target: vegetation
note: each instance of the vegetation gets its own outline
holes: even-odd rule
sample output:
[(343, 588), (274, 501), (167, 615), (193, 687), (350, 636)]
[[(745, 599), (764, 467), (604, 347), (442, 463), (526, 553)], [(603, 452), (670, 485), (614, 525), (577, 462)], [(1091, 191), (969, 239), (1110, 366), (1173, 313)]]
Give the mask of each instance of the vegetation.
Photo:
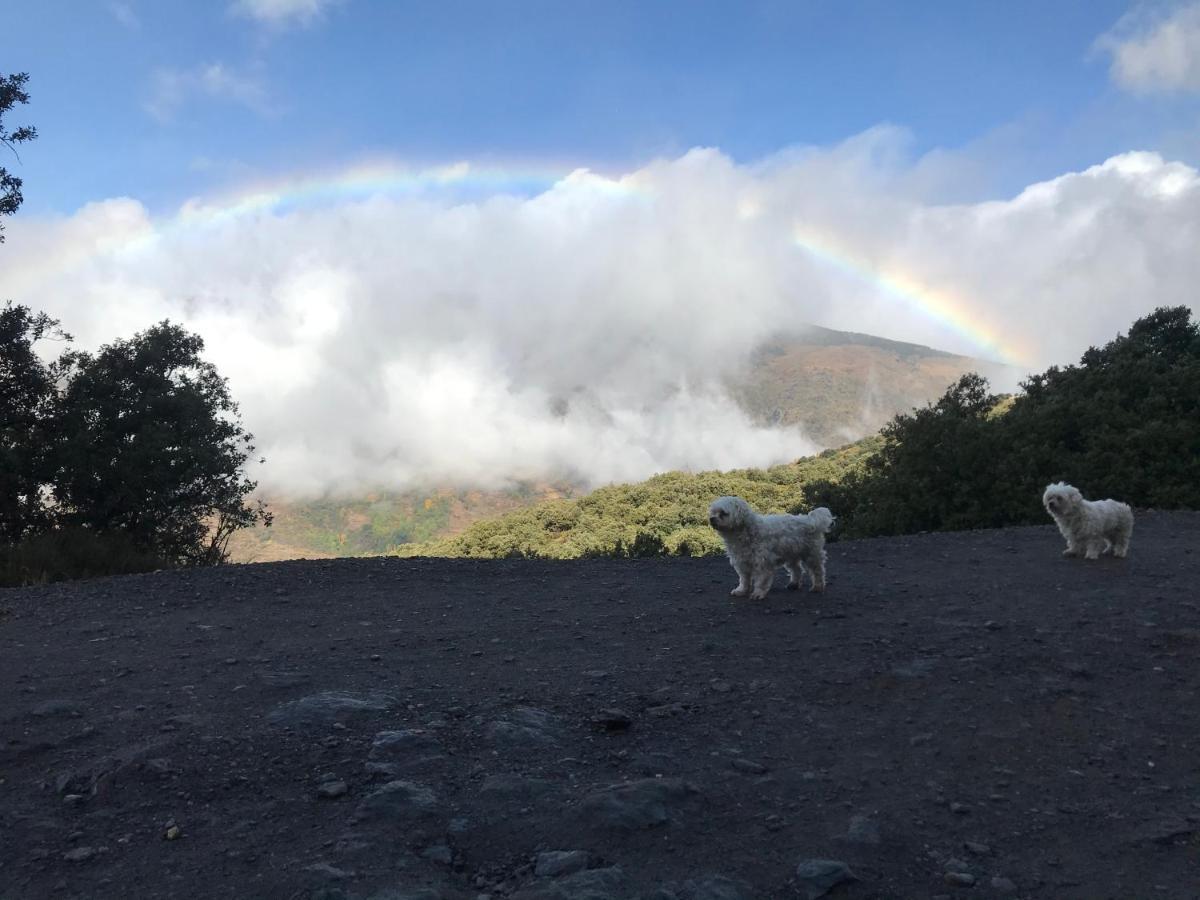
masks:
[(202, 358), (203, 340), (166, 321), (128, 340), (114, 342), (95, 354), (67, 351), (48, 364), (34, 351), (34, 343), (51, 337), (69, 342), (56, 320), (9, 303), (0, 314), (0, 485), (5, 489), (0, 505), (0, 579), (7, 584), (114, 573), (171, 565), (209, 564), (225, 561), (230, 534), (259, 522), (270, 523), (269, 512), (246, 501), (256, 485), (244, 475), (244, 463), (253, 451), (252, 436), (244, 431), (224, 379)]
[[(4, 117), (15, 105), (28, 103), (29, 95), (24, 89), (29, 77), (23, 73), (4, 76), (0, 75), (0, 143), (15, 155), (16, 145), (33, 140), (37, 135), (35, 128), (28, 126), (19, 127), (11, 131), (5, 126)], [(23, 200), (21, 179), (13, 175), (4, 167), (0, 165), (0, 216), (11, 215), (16, 212)], [(0, 243), (4, 242), (3, 227), (0, 224)]]
[(1023, 382), (1023, 393), (1005, 403), (988, 392), (987, 381), (975, 375), (964, 376), (935, 405), (896, 418), (882, 430), (880, 450), (857, 471), (810, 485), (805, 495), (810, 503), (828, 505), (838, 513), (843, 536), (863, 536), (999, 526), (1046, 521), (1039, 499), (1046, 484), (1065, 479), (1091, 498), (1116, 497), (1138, 507), (1200, 508), (1200, 330), (1186, 307), (1158, 309), (1102, 348), (1089, 348), (1077, 366), (1054, 367)]
[(862, 466), (878, 442), (870, 437), (855, 444), (792, 463), (761, 470), (751, 469), (693, 474), (674, 472), (658, 475), (642, 483), (602, 487), (581, 498), (549, 501), (490, 520), (477, 522), (455, 537), (399, 547), (397, 553), (407, 556), (578, 558), (596, 556), (704, 555), (722, 552), (721, 544), (705, 519), (710, 500), (723, 494), (739, 494), (764, 512), (797, 511), (803, 504), (803, 487), (812, 480), (840, 478)]

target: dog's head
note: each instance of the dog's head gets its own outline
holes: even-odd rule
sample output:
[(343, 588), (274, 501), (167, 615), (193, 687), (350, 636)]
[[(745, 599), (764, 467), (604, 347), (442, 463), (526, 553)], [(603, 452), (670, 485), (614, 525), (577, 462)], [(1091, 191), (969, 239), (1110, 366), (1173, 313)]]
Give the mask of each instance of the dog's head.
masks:
[(1052, 516), (1067, 516), (1082, 503), (1082, 495), (1076, 488), (1064, 482), (1048, 485), (1043, 495), (1043, 505)]
[(709, 508), (708, 515), (710, 525), (719, 532), (731, 532), (744, 529), (751, 519), (753, 512), (746, 501), (738, 497), (724, 496), (713, 501)]

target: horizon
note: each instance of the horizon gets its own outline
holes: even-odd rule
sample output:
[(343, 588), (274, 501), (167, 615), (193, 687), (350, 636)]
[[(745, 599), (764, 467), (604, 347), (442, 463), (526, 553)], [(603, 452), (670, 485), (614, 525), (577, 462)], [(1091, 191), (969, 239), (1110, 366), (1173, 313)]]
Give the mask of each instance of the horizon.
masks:
[(172, 10), (141, 2), (54, 3), (5, 13), (17, 40), (2, 71), (28, 71), (31, 102), (8, 115), (40, 132), (9, 167), (24, 182), (25, 206), (7, 222), (0, 254), (0, 297), (48, 311), (89, 349), (170, 318), (201, 334), (268, 460), (263, 487), (293, 494), (350, 483), (398, 490), (422, 482), (504, 483), (569, 471), (610, 482), (672, 468), (737, 468), (797, 458), (816, 447), (799, 430), (753, 426), (722, 382), (771, 333), (807, 324), (868, 334), (1035, 371), (1072, 362), (1158, 306), (1195, 306), (1200, 259), (1200, 1), (898, 6), (884, 2), (613, 5), (598, 9), (530, 1), (502, 11), (472, 4), (391, 4), (349, 0), (249, 0)]

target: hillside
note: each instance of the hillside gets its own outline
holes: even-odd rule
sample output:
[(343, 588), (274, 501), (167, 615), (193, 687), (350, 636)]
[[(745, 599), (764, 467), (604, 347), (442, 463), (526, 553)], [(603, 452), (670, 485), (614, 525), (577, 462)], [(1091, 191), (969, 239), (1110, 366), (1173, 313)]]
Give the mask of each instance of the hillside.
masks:
[[(760, 604), (731, 600), (732, 572), (724, 559), (533, 561), (354, 559), (220, 567), (9, 590), (0, 594), (0, 634), (9, 678), (0, 679), (0, 897), (305, 898), (309, 900), (772, 900), (825, 896), (835, 900), (969, 896), (1060, 900), (1193, 899), (1200, 823), (1196, 763), (1200, 730), (1200, 513), (1139, 513), (1130, 559), (1065, 560), (1053, 525), (831, 544), (829, 592), (819, 598), (777, 590)], [(857, 878), (824, 891), (841, 867)]]
[(730, 494), (742, 496), (762, 512), (791, 512), (803, 505), (803, 486), (822, 479), (837, 481), (860, 469), (878, 444), (878, 438), (866, 438), (852, 445), (764, 470), (746, 469), (726, 472), (666, 473), (641, 482), (602, 487), (580, 498), (548, 501), (471, 525), (460, 534), (427, 542), (407, 544), (397, 548), (398, 555), (492, 558), (520, 557), (569, 559), (593, 556), (711, 555), (722, 552), (722, 543), (706, 522), (707, 508), (713, 498)]
[[(779, 337), (763, 345), (728, 387), (740, 404), (758, 423), (800, 426), (822, 446), (836, 447), (872, 434), (893, 415), (937, 399), (962, 372), (973, 370), (999, 371), (999, 366), (925, 347), (866, 335), (810, 327), (799, 333)], [(236, 535), (231, 544), (232, 559), (239, 562), (385, 554), (405, 545), (421, 544), (424, 552), (441, 552), (452, 544), (437, 540), (456, 537), (476, 521), (487, 520), (548, 500), (576, 496), (584, 489), (565, 483), (531, 485), (500, 492), (446, 488), (405, 492), (382, 492), (366, 497), (331, 497), (308, 501), (269, 500), (276, 519), (271, 529), (259, 527)], [(777, 474), (759, 478), (747, 472), (746, 479), (760, 483), (746, 488), (763, 502), (782, 507), (798, 502), (794, 493), (764, 491), (763, 484), (777, 479)], [(791, 476), (780, 484), (794, 486)], [(414, 553), (413, 545), (401, 552)]]

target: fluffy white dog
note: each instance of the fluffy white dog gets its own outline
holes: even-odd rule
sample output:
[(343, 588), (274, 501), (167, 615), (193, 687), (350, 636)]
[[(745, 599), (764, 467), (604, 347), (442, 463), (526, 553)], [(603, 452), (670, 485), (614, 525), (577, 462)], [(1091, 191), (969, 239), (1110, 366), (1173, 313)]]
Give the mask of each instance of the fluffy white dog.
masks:
[(739, 577), (738, 586), (730, 592), (732, 596), (762, 599), (770, 591), (775, 573), (782, 564), (790, 575), (788, 590), (799, 590), (801, 574), (806, 568), (812, 580), (811, 591), (823, 591), (825, 586), (825, 536), (835, 519), (827, 508), (820, 507), (805, 515), (762, 515), (754, 511), (746, 501), (738, 497), (726, 496), (713, 501), (709, 509), (709, 523), (722, 537), (732, 565)]
[(1110, 499), (1090, 501), (1083, 498), (1079, 490), (1063, 482), (1047, 486), (1043, 496), (1043, 504), (1056, 523), (1067, 544), (1064, 556), (1073, 557), (1083, 555), (1088, 559), (1095, 559), (1111, 549), (1113, 557), (1123, 558), (1127, 555), (1133, 527), (1133, 514), (1128, 504)]

